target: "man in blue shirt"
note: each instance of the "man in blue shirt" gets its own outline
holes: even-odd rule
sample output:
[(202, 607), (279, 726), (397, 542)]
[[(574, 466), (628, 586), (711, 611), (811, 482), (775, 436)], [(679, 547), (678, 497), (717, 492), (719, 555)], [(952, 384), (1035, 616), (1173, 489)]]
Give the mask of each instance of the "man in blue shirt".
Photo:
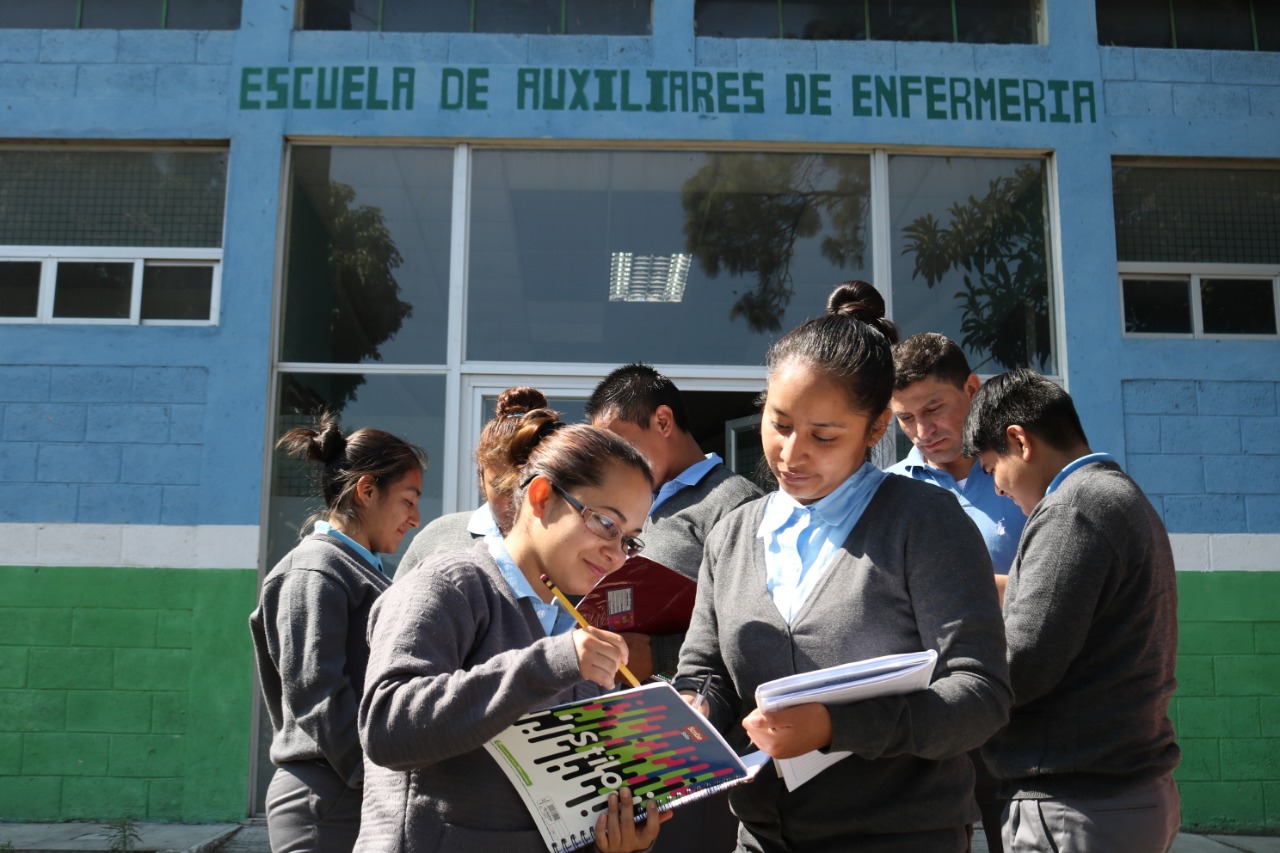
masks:
[(914, 445), (907, 457), (889, 468), (890, 472), (933, 483), (953, 493), (982, 533), (996, 573), (996, 587), (1002, 595), (1026, 517), (1011, 499), (997, 493), (991, 477), (962, 452), (962, 432), (971, 401), (981, 384), (977, 375), (971, 373), (966, 357), (958, 345), (938, 333), (922, 333), (906, 339), (894, 347), (895, 387), (890, 406), (900, 427)]
[[(922, 333), (907, 338), (894, 347), (895, 384), (890, 406), (900, 427), (914, 445), (907, 457), (889, 468), (889, 472), (932, 483), (953, 493), (983, 536), (995, 570), (995, 586), (1001, 601), (1026, 517), (1013, 500), (998, 493), (992, 479), (973, 458), (963, 455), (963, 432), (970, 405), (982, 382), (972, 373), (964, 353), (956, 343), (937, 333)], [(976, 750), (971, 754), (977, 779), (975, 794), (982, 816), (983, 827), (991, 853), (1002, 851), (1000, 836), (1002, 802), (996, 799), (996, 784)]]

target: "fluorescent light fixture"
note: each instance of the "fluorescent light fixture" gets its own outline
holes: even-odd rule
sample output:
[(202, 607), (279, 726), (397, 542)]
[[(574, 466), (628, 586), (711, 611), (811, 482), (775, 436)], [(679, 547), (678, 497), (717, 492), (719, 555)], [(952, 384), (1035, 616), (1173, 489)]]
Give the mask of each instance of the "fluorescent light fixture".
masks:
[(609, 301), (648, 302), (682, 302), (692, 258), (690, 254), (679, 253), (668, 255), (640, 255), (630, 252), (613, 252), (611, 258)]

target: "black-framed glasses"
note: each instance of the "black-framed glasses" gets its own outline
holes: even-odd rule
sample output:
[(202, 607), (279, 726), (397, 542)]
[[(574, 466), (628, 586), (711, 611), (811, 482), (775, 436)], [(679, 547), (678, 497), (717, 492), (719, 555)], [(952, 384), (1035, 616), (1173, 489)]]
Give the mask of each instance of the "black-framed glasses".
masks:
[(611, 517), (584, 505), (553, 481), (548, 479), (551, 488), (579, 513), (587, 528), (598, 537), (607, 541), (618, 540), (621, 536), (621, 544), (624, 555), (629, 558), (638, 554), (644, 549), (644, 544), (640, 539), (622, 534), (621, 526)]

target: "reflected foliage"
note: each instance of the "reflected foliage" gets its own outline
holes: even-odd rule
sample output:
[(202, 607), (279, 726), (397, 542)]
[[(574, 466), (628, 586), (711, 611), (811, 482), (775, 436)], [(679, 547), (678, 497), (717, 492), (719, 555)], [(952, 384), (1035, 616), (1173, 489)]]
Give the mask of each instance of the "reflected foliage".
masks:
[(865, 159), (842, 156), (810, 155), (788, 156), (726, 153), (710, 155), (706, 164), (683, 184), (684, 233), (686, 250), (695, 256), (706, 276), (714, 278), (723, 270), (734, 276), (755, 277), (755, 288), (741, 294), (730, 310), (730, 320), (742, 319), (753, 332), (778, 331), (794, 291), (790, 270), (797, 239), (816, 237), (827, 223), (829, 233), (821, 242), (822, 255), (839, 267), (861, 264), (865, 253), (866, 221), (870, 190)]
[[(401, 289), (393, 271), (403, 263), (403, 258), (393, 241), (380, 207), (353, 204), (356, 191), (347, 184), (329, 180), (327, 195), (314, 199), (319, 220), (324, 224), (324, 249), (329, 280), (328, 287), (310, 292), (308, 298), (317, 299), (329, 293), (333, 300), (328, 310), (329, 359), (339, 363), (359, 363), (381, 360), (380, 345), (394, 337), (414, 308), (400, 298)], [(364, 377), (357, 375), (332, 377), (328, 405), (339, 413), (354, 396)]]
[(949, 221), (944, 225), (930, 212), (919, 217), (903, 228), (907, 243), (902, 254), (914, 256), (913, 278), (923, 278), (930, 289), (939, 284), (953, 269), (962, 273), (963, 289), (954, 294), (962, 306), (962, 343), (968, 351), (989, 353), (989, 358), (973, 366), (976, 371), (989, 360), (1006, 368), (1033, 367), (1044, 370), (1051, 357), (1048, 277), (1042, 169), (1037, 163), (1020, 166), (1013, 174), (992, 180), (984, 197), (969, 196), (966, 201), (953, 204), (947, 211)]

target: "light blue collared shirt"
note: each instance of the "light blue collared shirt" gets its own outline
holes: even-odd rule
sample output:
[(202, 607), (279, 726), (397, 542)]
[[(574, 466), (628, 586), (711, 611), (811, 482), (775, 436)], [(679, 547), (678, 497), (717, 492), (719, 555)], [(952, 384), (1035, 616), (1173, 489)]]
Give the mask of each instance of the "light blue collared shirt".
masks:
[(1110, 462), (1118, 464), (1112, 455), (1104, 452), (1098, 452), (1085, 455), (1070, 462), (1053, 478), (1045, 492), (1046, 497), (1050, 494), (1073, 472), (1086, 465), (1096, 462)]
[(380, 557), (375, 554), (353, 539), (332, 526), (329, 522), (321, 520), (315, 523), (314, 528), (315, 532), (331, 536), (347, 544), (369, 563), (372, 567), (385, 574)]
[(808, 505), (802, 505), (780, 490), (769, 495), (757, 536), (764, 542), (767, 588), (783, 618), (790, 624), (825, 572), (836, 550), (841, 547), (880, 485), (888, 474), (867, 461), (828, 496)]
[(671, 480), (661, 486), (655, 495), (650, 510), (650, 514), (657, 510), (660, 505), (686, 487), (697, 485), (703, 477), (723, 460), (717, 453), (710, 453), (702, 460), (690, 466)]
[(493, 514), (490, 505), (486, 502), (474, 511), (470, 516), (467, 527), (467, 532), (483, 537), (495, 536), (502, 539), (501, 533)]
[(529, 598), (539, 621), (547, 636), (553, 636), (572, 630), (576, 624), (574, 618), (560, 606), (558, 600), (554, 599), (549, 603), (542, 600), (508, 552), (501, 536), (486, 536), (484, 540), (489, 552), (496, 562), (502, 575), (518, 599)]
[(964, 510), (980, 531), (992, 560), (995, 574), (1007, 574), (1013, 562), (1026, 517), (1013, 500), (996, 492), (993, 479), (976, 461), (963, 482), (959, 482), (946, 471), (930, 465), (914, 445), (903, 460), (887, 468), (886, 472), (932, 483), (954, 494)]

